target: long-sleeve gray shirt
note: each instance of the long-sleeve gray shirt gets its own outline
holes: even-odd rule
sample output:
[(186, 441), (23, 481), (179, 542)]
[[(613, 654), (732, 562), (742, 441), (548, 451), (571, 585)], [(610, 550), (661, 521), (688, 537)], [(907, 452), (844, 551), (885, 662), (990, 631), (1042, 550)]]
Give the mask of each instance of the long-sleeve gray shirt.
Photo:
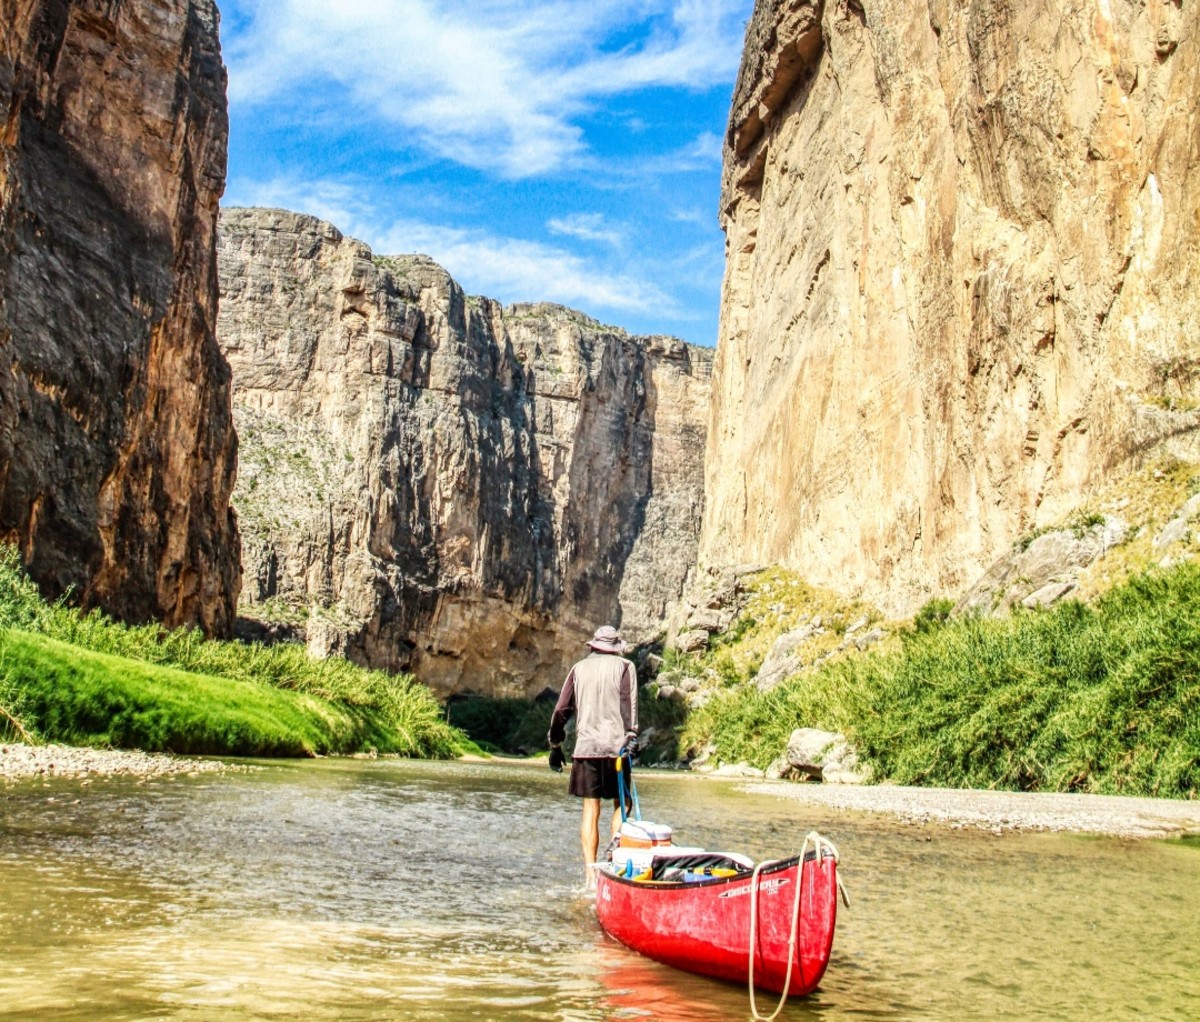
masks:
[(551, 743), (562, 743), (567, 722), (573, 714), (577, 719), (577, 736), (573, 756), (577, 758), (602, 758), (615, 756), (623, 746), (626, 734), (638, 731), (636, 673), (632, 662), (615, 654), (594, 652), (574, 665), (568, 675), (552, 716), (549, 737)]

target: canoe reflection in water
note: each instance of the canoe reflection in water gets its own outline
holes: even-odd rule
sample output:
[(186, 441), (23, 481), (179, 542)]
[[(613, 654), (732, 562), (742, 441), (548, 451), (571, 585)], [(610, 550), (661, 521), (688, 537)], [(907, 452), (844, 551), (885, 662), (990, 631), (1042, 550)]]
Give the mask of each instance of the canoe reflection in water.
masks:
[(605, 1017), (649, 1020), (653, 1022), (728, 1022), (729, 1018), (744, 1018), (746, 990), (733, 984), (722, 983), (687, 974), (649, 960), (603, 936), (603, 943), (595, 950), (599, 960), (598, 974), (606, 991), (603, 1001)]

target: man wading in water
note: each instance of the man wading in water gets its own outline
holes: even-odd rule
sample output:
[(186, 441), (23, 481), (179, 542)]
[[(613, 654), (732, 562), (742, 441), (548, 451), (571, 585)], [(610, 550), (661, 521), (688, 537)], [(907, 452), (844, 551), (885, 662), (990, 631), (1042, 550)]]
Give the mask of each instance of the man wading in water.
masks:
[(575, 715), (577, 733), (568, 792), (584, 801), (580, 835), (588, 887), (595, 887), (595, 878), (590, 867), (596, 861), (599, 845), (599, 818), (602, 799), (613, 799), (612, 833), (616, 834), (620, 826), (620, 801), (615, 759), (623, 748), (630, 757), (636, 754), (638, 732), (636, 672), (632, 662), (620, 656), (625, 647), (614, 627), (602, 625), (587, 644), (594, 652), (575, 664), (568, 675), (552, 716), (549, 735), (551, 769), (561, 772), (565, 759), (561, 748), (567, 721)]

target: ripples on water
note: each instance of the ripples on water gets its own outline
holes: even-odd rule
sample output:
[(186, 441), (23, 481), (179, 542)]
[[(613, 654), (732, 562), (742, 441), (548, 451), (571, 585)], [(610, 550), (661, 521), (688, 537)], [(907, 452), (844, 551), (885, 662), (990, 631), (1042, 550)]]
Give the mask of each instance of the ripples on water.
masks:
[[(748, 1017), (745, 990), (661, 967), (625, 950), (599, 932), (578, 866), (578, 809), (562, 778), (528, 766), (321, 761), (272, 764), (255, 773), (167, 781), (49, 782), (0, 793), (0, 1018), (111, 1019), (440, 1019), (705, 1022)], [(768, 857), (795, 853), (806, 831), (817, 828), (838, 843), (853, 905), (841, 913), (830, 967), (820, 992), (787, 1008), (782, 1018), (800, 1020), (1200, 1018), (1200, 847), (1182, 842), (1134, 842), (1055, 835), (991, 835), (895, 825), (888, 821), (738, 793), (725, 783), (642, 773), (639, 787), (646, 816), (673, 824), (681, 841)]]

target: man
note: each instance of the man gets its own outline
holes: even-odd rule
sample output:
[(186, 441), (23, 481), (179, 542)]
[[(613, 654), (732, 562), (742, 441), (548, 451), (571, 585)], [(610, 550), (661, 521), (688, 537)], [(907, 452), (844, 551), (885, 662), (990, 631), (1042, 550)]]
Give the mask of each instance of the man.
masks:
[(620, 800), (615, 758), (623, 748), (630, 756), (636, 755), (638, 734), (636, 673), (632, 662), (620, 656), (625, 647), (616, 629), (610, 626), (602, 626), (596, 630), (588, 645), (593, 653), (576, 663), (569, 673), (552, 716), (548, 740), (551, 748), (550, 767), (561, 772), (564, 760), (561, 747), (567, 721), (575, 715), (577, 735), (568, 792), (584, 801), (580, 836), (588, 887), (596, 883), (590, 867), (596, 860), (599, 846), (599, 819), (602, 799), (613, 799), (612, 834), (620, 828)]

